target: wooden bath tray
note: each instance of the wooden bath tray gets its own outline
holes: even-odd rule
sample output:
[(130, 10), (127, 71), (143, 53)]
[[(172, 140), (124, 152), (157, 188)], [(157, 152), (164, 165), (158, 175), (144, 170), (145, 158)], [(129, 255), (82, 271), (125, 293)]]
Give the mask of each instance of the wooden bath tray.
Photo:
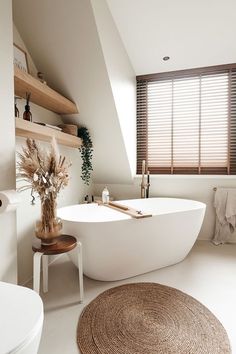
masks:
[(120, 212), (128, 215), (134, 218), (139, 219), (143, 218), (152, 217), (152, 214), (147, 214), (132, 208), (128, 207), (124, 205), (113, 202), (110, 202), (107, 204), (102, 203), (104, 202), (97, 200), (98, 205), (102, 205)]

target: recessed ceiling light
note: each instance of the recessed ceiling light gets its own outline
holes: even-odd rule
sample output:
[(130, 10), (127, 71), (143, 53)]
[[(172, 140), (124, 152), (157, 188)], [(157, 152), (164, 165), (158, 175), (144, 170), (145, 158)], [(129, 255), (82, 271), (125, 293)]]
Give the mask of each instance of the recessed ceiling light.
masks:
[(168, 56), (164, 56), (163, 59), (165, 61), (169, 60), (171, 58)]

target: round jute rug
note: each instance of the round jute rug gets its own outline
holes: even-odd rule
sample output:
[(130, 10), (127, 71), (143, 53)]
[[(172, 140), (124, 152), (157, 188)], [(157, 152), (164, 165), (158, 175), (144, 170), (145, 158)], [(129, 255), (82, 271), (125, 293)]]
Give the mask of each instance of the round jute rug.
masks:
[(227, 333), (217, 318), (202, 304), (190, 296), (174, 288), (154, 283), (133, 283), (116, 287), (105, 291), (96, 298), (85, 308), (80, 317), (78, 326), (77, 341), (81, 354), (179, 354), (229, 354), (231, 351)]

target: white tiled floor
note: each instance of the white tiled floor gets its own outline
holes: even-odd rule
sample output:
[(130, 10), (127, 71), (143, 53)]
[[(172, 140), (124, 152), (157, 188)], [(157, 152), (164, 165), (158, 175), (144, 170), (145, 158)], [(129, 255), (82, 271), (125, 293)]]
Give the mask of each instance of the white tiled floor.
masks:
[(176, 265), (158, 270), (123, 281), (115, 282), (99, 282), (84, 277), (85, 293), (85, 301), (82, 305), (78, 303), (78, 293), (77, 270), (65, 255), (56, 261), (49, 269), (49, 293), (42, 295), (45, 308), (45, 318), (43, 331), (39, 354), (78, 354), (76, 339), (76, 329), (79, 316), (82, 309), (87, 304), (101, 292), (111, 287), (130, 282), (148, 281), (156, 282), (175, 287), (191, 295), (200, 301), (212, 311), (222, 323), (227, 331), (232, 345), (232, 353), (236, 354), (236, 249), (236, 245), (214, 246), (208, 242), (201, 241), (196, 243), (189, 255), (184, 261)]

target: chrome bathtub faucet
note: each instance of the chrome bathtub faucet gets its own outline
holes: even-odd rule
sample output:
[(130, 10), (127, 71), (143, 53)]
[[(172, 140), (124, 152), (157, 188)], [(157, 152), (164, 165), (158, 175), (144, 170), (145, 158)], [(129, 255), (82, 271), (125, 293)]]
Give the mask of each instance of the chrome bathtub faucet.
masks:
[(151, 172), (147, 171), (147, 180), (145, 183), (145, 174), (146, 166), (146, 162), (144, 159), (142, 162), (142, 175), (141, 188), (141, 198), (149, 198), (150, 181), (150, 173)]
[(149, 198), (150, 179), (150, 173), (151, 172), (147, 171), (147, 179), (146, 183), (144, 180), (145, 178), (146, 162), (144, 159), (142, 162), (142, 177), (141, 186), (141, 198)]

